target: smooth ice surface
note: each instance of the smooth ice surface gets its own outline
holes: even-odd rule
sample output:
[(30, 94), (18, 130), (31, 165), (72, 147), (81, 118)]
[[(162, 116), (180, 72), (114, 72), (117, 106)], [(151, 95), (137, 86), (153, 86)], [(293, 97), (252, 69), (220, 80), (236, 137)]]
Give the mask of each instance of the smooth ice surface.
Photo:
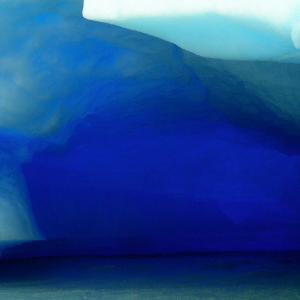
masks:
[(24, 189), (22, 190), (23, 183), (17, 170), (14, 170), (14, 167), (9, 164), (5, 166), (5, 160), (0, 159), (1, 164), (0, 177), (0, 241), (9, 242), (29, 240), (33, 240), (39, 238), (39, 236), (34, 223), (33, 224), (30, 217), (31, 213), (27, 206), (26, 197), (24, 194)]
[(240, 59), (277, 59), (284, 55), (290, 55), (299, 49), (300, 0), (243, 0), (239, 1), (231, 0), (190, 0), (186, 1), (168, 0), (162, 0), (155, 3), (150, 0), (85, 0), (83, 14), (86, 18), (110, 23), (156, 36), (202, 56), (219, 58)]
[[(19, 162), (20, 154), (14, 153), (17, 152), (22, 151), (22, 146), (18, 143), (18, 139), (14, 138), (11, 142), (7, 137), (5, 138), (0, 133), (0, 248), (7, 243), (19, 242), (29, 240), (35, 240), (41, 238), (35, 223), (32, 218), (32, 214), (30, 204), (27, 202), (28, 198), (27, 191), (22, 172), (21, 173)], [(11, 148), (10, 142), (16, 144)]]

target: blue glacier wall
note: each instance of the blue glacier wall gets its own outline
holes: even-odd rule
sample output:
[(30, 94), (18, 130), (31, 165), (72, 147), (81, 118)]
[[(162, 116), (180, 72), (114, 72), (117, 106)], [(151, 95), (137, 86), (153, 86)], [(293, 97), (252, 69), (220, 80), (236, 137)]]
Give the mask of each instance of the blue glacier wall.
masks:
[(43, 237), (43, 241), (30, 243), (5, 250), (5, 255), (90, 254), (130, 254), (171, 253), (183, 251), (300, 249), (300, 243), (300, 160), (298, 119), (296, 83), (300, 65), (280, 63), (249, 64), (253, 68), (252, 77), (281, 72), (282, 91), (288, 91), (275, 104), (267, 98), (273, 89), (272, 84), (261, 87), (242, 74), (250, 67), (240, 62), (233, 63), (244, 70), (233, 71), (225, 62), (194, 57), (173, 45), (151, 37), (105, 24), (86, 21), (81, 16), (81, 1), (48, 1), (38, 2), (27, 0), (0, 3), (1, 25), (6, 26), (0, 37), (3, 68), (0, 72), (1, 98), (0, 120), (1, 163), (11, 168), (4, 156), (16, 165), (24, 183), (13, 185), (24, 192), (29, 211), (23, 214), (35, 224), (23, 238), (29, 241)]

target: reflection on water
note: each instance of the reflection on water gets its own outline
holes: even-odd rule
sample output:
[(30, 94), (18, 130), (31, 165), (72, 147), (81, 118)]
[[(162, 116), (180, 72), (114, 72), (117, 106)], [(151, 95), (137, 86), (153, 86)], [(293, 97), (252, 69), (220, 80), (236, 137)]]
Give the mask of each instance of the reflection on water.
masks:
[(197, 256), (184, 256), (133, 258), (60, 258), (12, 261), (2, 262), (0, 266), (0, 300), (39, 299), (68, 299), (72, 300), (113, 299), (202, 299), (206, 300), (221, 299), (300, 299), (300, 253), (271, 253), (243, 254), (205, 254)]

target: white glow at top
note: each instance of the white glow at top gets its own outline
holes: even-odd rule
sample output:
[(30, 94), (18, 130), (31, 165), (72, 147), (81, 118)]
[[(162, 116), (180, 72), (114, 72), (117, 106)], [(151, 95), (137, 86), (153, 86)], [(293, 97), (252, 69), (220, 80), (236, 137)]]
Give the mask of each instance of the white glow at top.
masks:
[(115, 20), (119, 20), (131, 18), (153, 16), (170, 16), (198, 14), (208, 12), (231, 16), (248, 17), (253, 17), (265, 20), (274, 24), (281, 25), (285, 23), (290, 22), (300, 16), (300, 0), (212, 0), (161, 0), (157, 1), (149, 0), (84, 0), (84, 16), (90, 19)]
[[(151, 35), (176, 44), (185, 49), (200, 55), (218, 58), (241, 59), (272, 59), (290, 54), (300, 48), (300, 0), (156, 0), (84, 0), (83, 16), (88, 19), (110, 23)], [(210, 15), (210, 20), (206, 17)]]

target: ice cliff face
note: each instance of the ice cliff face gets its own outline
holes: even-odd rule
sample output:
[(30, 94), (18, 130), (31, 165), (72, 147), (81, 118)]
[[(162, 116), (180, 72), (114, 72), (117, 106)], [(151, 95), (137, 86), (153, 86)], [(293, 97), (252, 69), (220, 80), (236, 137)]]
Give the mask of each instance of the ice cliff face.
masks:
[[(276, 62), (207, 59), (187, 52), (174, 45), (152, 37), (110, 25), (86, 20), (81, 16), (82, 1), (16, 1), (1, 0), (0, 5), (0, 59), (0, 206), (0, 237), (2, 241), (45, 239), (62, 243), (55, 251), (66, 253), (90, 253), (115, 254), (237, 249), (288, 249), (300, 247), (299, 222), (300, 113), (300, 66), (297, 62), (298, 53), (292, 44), (292, 52), (281, 52)], [(73, 248), (73, 242), (81, 239), (92, 241)], [(54, 252), (48, 244), (43, 254)], [(280, 42), (279, 48), (286, 49), (286, 44)], [(257, 47), (254, 43), (247, 52)]]

